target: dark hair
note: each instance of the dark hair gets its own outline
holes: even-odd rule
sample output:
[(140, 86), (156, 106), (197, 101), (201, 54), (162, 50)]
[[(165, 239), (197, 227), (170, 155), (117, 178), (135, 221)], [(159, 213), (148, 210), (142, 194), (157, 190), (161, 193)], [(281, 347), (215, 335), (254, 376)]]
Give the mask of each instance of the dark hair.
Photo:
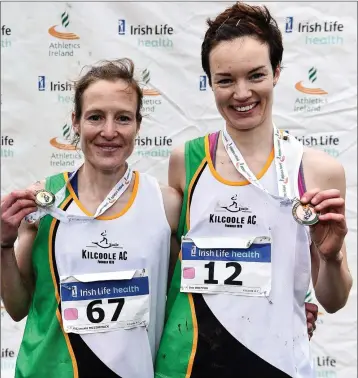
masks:
[(282, 36), (276, 21), (272, 17), (268, 9), (264, 6), (255, 5), (253, 6), (239, 2), (228, 8), (213, 20), (207, 19), (207, 24), (209, 27), (205, 35), (201, 51), (202, 67), (208, 78), (210, 86), (212, 85), (211, 80), (209, 57), (210, 52), (219, 42), (232, 40), (239, 37), (252, 36), (269, 46), (270, 59), (272, 68), (274, 72), (281, 65), (283, 50)]
[[(82, 98), (85, 91), (91, 84), (101, 80), (115, 81), (119, 79), (126, 81), (136, 92), (137, 98), (136, 121), (140, 124), (142, 120), (141, 110), (143, 105), (143, 93), (138, 82), (134, 77), (134, 64), (132, 60), (128, 58), (119, 59), (110, 61), (102, 61), (90, 67), (89, 71), (78, 80), (74, 85), (75, 92), (74, 97), (74, 111), (76, 120), (79, 121), (82, 114)], [(75, 136), (74, 144), (77, 144), (79, 136)]]

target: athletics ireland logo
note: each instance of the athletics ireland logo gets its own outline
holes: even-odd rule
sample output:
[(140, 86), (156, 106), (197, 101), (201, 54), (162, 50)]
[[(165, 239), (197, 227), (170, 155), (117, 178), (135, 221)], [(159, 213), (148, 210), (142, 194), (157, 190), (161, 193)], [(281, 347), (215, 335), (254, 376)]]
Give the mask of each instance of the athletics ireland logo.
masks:
[[(147, 85), (150, 83), (150, 72), (148, 69), (144, 69), (142, 72), (142, 80), (146, 86)], [(146, 96), (156, 96), (161, 94), (156, 90), (154, 89), (143, 89), (143, 95)]]
[(306, 94), (315, 95), (324, 95), (329, 93), (313, 84), (316, 82), (317, 78), (317, 68), (313, 67), (309, 69), (308, 74), (309, 83), (304, 83), (304, 81), (299, 81), (301, 82), (296, 83), (295, 87), (297, 90)]
[[(57, 25), (52, 26), (48, 31), (50, 35), (56, 38), (66, 40), (75, 40), (80, 38), (79, 36), (71, 32), (67, 32), (67, 28), (70, 24), (69, 20), (69, 16), (67, 12), (66, 11), (62, 13), (61, 18), (61, 26)], [(60, 31), (56, 30), (60, 28)]]

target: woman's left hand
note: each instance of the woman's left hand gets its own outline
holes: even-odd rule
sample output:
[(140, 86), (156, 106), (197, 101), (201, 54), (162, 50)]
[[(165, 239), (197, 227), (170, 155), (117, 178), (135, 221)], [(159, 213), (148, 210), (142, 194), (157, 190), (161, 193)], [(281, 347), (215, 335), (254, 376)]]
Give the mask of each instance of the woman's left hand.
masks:
[(315, 210), (320, 213), (319, 218), (319, 222), (314, 225), (310, 226), (311, 239), (323, 260), (341, 260), (343, 256), (341, 252), (345, 237), (348, 231), (345, 216), (345, 201), (341, 196), (339, 190), (335, 189), (326, 190), (315, 189), (308, 191), (302, 196), (301, 201), (302, 204), (309, 204), (313, 205)]
[(318, 314), (318, 306), (315, 304), (306, 302), (305, 305), (306, 316), (307, 322), (307, 328), (309, 339), (311, 339), (316, 328), (316, 322)]

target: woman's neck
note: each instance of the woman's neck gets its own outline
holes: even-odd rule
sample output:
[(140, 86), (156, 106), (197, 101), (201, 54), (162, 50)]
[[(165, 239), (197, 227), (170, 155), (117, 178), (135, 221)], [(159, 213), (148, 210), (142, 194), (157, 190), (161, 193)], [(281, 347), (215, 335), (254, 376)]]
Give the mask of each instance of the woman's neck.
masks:
[(81, 194), (90, 195), (94, 199), (101, 201), (103, 201), (116, 184), (117, 184), (124, 175), (127, 169), (127, 164), (125, 163), (120, 167), (115, 170), (111, 171), (102, 171), (95, 168), (88, 162), (85, 162), (78, 172), (78, 189)]
[(245, 159), (253, 156), (259, 154), (263, 154), (266, 156), (268, 156), (272, 150), (273, 146), (273, 130), (272, 121), (263, 124), (252, 129), (246, 130), (238, 130), (231, 127), (227, 125), (226, 129), (228, 133), (239, 150)]

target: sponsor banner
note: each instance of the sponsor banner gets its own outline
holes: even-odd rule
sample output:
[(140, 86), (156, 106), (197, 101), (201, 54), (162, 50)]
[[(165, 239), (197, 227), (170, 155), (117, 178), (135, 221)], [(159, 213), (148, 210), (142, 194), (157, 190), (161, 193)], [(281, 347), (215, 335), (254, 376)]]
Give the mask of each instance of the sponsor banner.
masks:
[(25, 319), (18, 323), (14, 322), (6, 311), (2, 303), (1, 304), (1, 376), (7, 378), (14, 377), (15, 365), (20, 343), (21, 343), (22, 335), (26, 320)]
[[(163, 183), (167, 183), (167, 169), (171, 152), (186, 141), (222, 128), (223, 121), (216, 108), (209, 78), (201, 68), (201, 45), (208, 17), (214, 17), (233, 2), (190, 2), (183, 6), (181, 2), (169, 1), (164, 3), (128, 2), (117, 3), (45, 2), (37, 3), (1, 2), (1, 122), (2, 194), (24, 188), (36, 181), (55, 173), (74, 170), (84, 161), (80, 143), (76, 142), (71, 120), (74, 107), (74, 85), (83, 67), (101, 60), (131, 57), (136, 65), (135, 74), (143, 89), (143, 120), (135, 140), (133, 154), (128, 160), (134, 169), (151, 174)], [(356, 155), (357, 151), (357, 49), (357, 3), (263, 2), (276, 19), (282, 33), (284, 44), (283, 68), (274, 91), (273, 117), (278, 128), (287, 130), (305, 146), (322, 150), (338, 160), (345, 168), (347, 183), (346, 212), (348, 221), (347, 250), (348, 260), (354, 283), (350, 297), (344, 309), (335, 314), (327, 314), (321, 307), (317, 323), (317, 330), (312, 340), (312, 351), (318, 377), (356, 378), (357, 258), (357, 193)], [(22, 336), (25, 320), (16, 324), (2, 308), (1, 342), (1, 373), (4, 378), (14, 377), (15, 362)], [(226, 202), (218, 203), (208, 221), (226, 227), (244, 228), (256, 223), (256, 216), (231, 197)], [(93, 259), (101, 264), (128, 259), (126, 248), (103, 252), (101, 248), (102, 239), (96, 239), (98, 250), (87, 248), (82, 254), (82, 259)], [(317, 303), (312, 289), (306, 298)], [(186, 274), (194, 274), (191, 268)]]

